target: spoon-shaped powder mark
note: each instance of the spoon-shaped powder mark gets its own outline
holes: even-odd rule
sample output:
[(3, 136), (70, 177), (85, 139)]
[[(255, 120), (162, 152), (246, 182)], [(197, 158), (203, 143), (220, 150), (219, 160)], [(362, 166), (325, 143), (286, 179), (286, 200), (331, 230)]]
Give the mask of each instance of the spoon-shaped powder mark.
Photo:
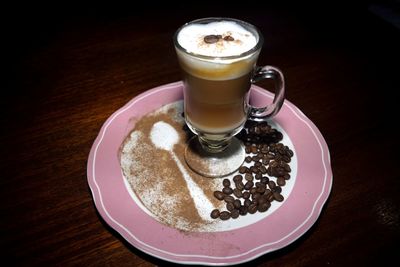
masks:
[(199, 214), (202, 219), (207, 221), (211, 220), (209, 214), (214, 208), (213, 204), (211, 203), (205, 195), (202, 189), (195, 183), (182, 164), (179, 159), (175, 154), (173, 150), (174, 145), (179, 142), (179, 135), (177, 131), (169, 124), (163, 121), (159, 121), (154, 124), (152, 128), (150, 133), (150, 137), (152, 142), (157, 148), (169, 151), (172, 157), (176, 163), (184, 178), (192, 198)]

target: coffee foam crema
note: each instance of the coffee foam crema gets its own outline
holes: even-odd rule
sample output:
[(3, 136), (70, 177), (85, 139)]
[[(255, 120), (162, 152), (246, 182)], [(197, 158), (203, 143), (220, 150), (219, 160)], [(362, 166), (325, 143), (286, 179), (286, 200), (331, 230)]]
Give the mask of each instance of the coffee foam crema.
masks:
[[(190, 53), (206, 56), (219, 57), (236, 56), (244, 53), (252, 49), (257, 43), (257, 37), (237, 23), (232, 21), (219, 21), (217, 22), (213, 22), (206, 24), (190, 24), (181, 30), (178, 35), (178, 43)], [(218, 42), (210, 43), (205, 42), (204, 37), (210, 35), (221, 35), (222, 37)], [(230, 35), (233, 39), (232, 41), (225, 41), (223, 38)]]
[[(186, 53), (177, 49), (177, 52), (182, 68), (193, 75), (203, 78), (215, 80), (232, 79), (243, 75), (247, 73), (254, 67), (259, 51), (255, 51), (255, 53), (242, 56), (239, 56), (254, 48), (257, 44), (259, 37), (234, 21), (224, 21), (211, 22), (207, 24), (199, 23), (193, 23), (186, 26), (181, 29), (177, 36), (177, 41), (186, 51)], [(217, 42), (209, 43), (205, 42), (205, 37), (210, 35), (222, 36)], [(231, 41), (223, 40), (227, 36), (232, 37)], [(200, 56), (206, 56), (211, 58), (203, 58)], [(232, 56), (235, 58), (223, 58)]]

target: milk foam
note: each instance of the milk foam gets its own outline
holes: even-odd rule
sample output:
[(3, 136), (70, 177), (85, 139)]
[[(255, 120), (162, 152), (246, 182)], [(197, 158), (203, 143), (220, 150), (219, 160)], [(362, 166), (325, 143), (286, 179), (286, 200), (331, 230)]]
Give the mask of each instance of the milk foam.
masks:
[[(211, 22), (207, 24), (191, 24), (185, 27), (178, 33), (177, 40), (180, 45), (188, 52), (200, 55), (217, 57), (236, 56), (248, 51), (255, 47), (258, 41), (255, 35), (237, 23), (232, 21), (220, 21), (216, 22)], [(208, 35), (221, 35), (222, 37), (218, 42), (212, 43), (206, 43), (203, 38)], [(226, 36), (230, 36), (235, 39), (232, 41), (227, 41), (222, 38)]]

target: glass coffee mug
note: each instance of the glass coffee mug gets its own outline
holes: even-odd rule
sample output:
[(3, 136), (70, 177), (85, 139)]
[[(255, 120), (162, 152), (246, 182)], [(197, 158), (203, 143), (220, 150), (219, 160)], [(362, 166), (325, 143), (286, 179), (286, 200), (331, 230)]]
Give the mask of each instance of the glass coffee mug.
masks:
[[(256, 63), (263, 44), (263, 37), (256, 27), (246, 22), (230, 18), (203, 18), (187, 23), (177, 30), (174, 36), (174, 43), (179, 63), (182, 71), (184, 86), (184, 107), (185, 121), (190, 130), (197, 135), (189, 141), (185, 153), (185, 159), (190, 168), (201, 175), (208, 177), (220, 177), (233, 173), (244, 163), (245, 153), (243, 144), (234, 136), (241, 131), (247, 119), (262, 121), (277, 115), (284, 101), (284, 77), (280, 70), (271, 66), (257, 67)], [(275, 83), (275, 95), (272, 103), (260, 108), (253, 107), (249, 103), (249, 93), (251, 84), (262, 79), (273, 79)]]

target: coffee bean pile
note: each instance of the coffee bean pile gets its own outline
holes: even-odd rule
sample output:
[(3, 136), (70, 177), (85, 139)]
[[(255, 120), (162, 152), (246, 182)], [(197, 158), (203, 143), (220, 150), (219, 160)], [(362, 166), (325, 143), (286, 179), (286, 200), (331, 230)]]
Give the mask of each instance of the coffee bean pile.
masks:
[(282, 202), (284, 198), (281, 193), (282, 188), (290, 177), (291, 168), (289, 164), (293, 156), (293, 152), (290, 148), (279, 142), (284, 137), (281, 133), (265, 122), (260, 123), (248, 121), (243, 130), (238, 136), (245, 144), (246, 157), (245, 162), (239, 169), (239, 174), (235, 175), (232, 183), (228, 178), (222, 181), (223, 186), (222, 190), (214, 192), (214, 197), (226, 203), (226, 211), (221, 211), (215, 208), (211, 213), (211, 218), (215, 219), (219, 218), (222, 220), (235, 219), (241, 216), (258, 212), (265, 212), (271, 207), (271, 202), (275, 201)]

